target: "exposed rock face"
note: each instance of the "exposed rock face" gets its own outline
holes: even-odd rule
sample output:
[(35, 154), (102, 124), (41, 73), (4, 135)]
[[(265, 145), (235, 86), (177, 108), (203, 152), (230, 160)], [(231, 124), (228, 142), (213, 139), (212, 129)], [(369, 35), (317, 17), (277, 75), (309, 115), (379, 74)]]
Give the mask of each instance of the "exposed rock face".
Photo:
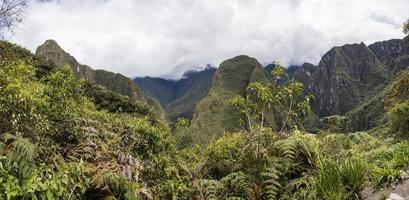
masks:
[(294, 78), (304, 83), (305, 88), (305, 92), (315, 95), (315, 99), (311, 105), (316, 114), (323, 116), (345, 114), (353, 108), (365, 101), (367, 97), (373, 96), (376, 92), (381, 90), (389, 81), (391, 77), (391, 72), (364, 43), (359, 44), (345, 45), (341, 47), (335, 47), (325, 54), (321, 60), (318, 67), (316, 68), (309, 64), (305, 64), (295, 73)]
[(48, 40), (36, 49), (36, 56), (42, 57), (54, 63), (57, 67), (61, 68), (65, 65), (70, 65), (76, 78), (83, 78), (93, 84), (101, 85), (115, 92), (128, 96), (132, 99), (137, 100), (144, 100), (144, 95), (142, 91), (134, 84), (132, 80), (120, 74), (106, 71), (104, 70), (95, 70), (88, 66), (78, 63), (76, 59), (68, 53), (63, 50), (54, 40)]
[(399, 39), (394, 39), (386, 41), (379, 42), (369, 45), (369, 48), (375, 53), (382, 63), (383, 63), (389, 67), (389, 69), (396, 73), (403, 69), (407, 68), (409, 65), (409, 37), (407, 37), (401, 40)]
[[(310, 63), (304, 63), (293, 73), (293, 77), (294, 79), (299, 81), (303, 83), (308, 83), (312, 82), (312, 76), (318, 68), (318, 67)], [(305, 85), (305, 87), (308, 87), (308, 85)]]
[(359, 44), (345, 45), (341, 47), (335, 47), (325, 54), (321, 60), (318, 67), (308, 64), (304, 64), (294, 73), (293, 77), (304, 84), (305, 92), (313, 94), (316, 97), (312, 104), (313, 111), (320, 117), (338, 114), (345, 115), (349, 118), (349, 131), (365, 130), (373, 127), (386, 121), (383, 98), (391, 91), (391, 82), (397, 73), (409, 67), (409, 36), (401, 40), (397, 39), (379, 42), (367, 46), (363, 43)]
[[(230, 99), (237, 95), (246, 95), (246, 89), (250, 82), (270, 82), (270, 78), (267, 72), (261, 66), (256, 59), (246, 56), (238, 56), (221, 63), (215, 74), (211, 88), (207, 96), (200, 101), (196, 107), (190, 127), (191, 138), (193, 143), (205, 144), (209, 142), (211, 138), (220, 136), (225, 131), (230, 131), (242, 129), (246, 125), (242, 121), (238, 111), (236, 110), (228, 103)], [(268, 120), (270, 126), (274, 126), (275, 124), (273, 116), (269, 115)]]
[(368, 46), (371, 51), (378, 57), (381, 62), (390, 68), (390, 70), (393, 70), (394, 64), (395, 59), (399, 56), (402, 50), (402, 40), (398, 39), (392, 39), (392, 40), (377, 42)]
[(146, 77), (142, 78), (136, 78), (135, 81), (147, 95), (156, 98), (166, 110), (171, 121), (175, 121), (177, 118), (184, 117), (190, 119), (192, 119), (193, 112), (198, 102), (208, 94), (216, 68), (209, 67), (202, 71), (191, 71), (185, 73), (182, 79), (176, 81), (159, 78)]

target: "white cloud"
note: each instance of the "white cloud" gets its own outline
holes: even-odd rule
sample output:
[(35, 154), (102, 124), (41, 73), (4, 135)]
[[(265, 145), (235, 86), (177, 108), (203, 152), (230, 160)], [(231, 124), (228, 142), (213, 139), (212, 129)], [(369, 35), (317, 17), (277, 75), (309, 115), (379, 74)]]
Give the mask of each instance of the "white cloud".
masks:
[(81, 62), (91, 66), (125, 74), (130, 77), (147, 75), (152, 76), (179, 75), (193, 66), (203, 66), (208, 63), (218, 64), (224, 60), (240, 54), (245, 54), (257, 58), (262, 64), (277, 60), (285, 64), (299, 64), (305, 62), (317, 63), (320, 57), (333, 46), (348, 43), (364, 42), (369, 43), (376, 41), (403, 37), (400, 25), (409, 15), (405, 14), (409, 5), (408, 0), (247, 0), (227, 1), (213, 0), (79, 0), (38, 1), (32, 0), (28, 9), (20, 31), (10, 38), (13, 42), (23, 45), (33, 51), (47, 39), (54, 39), (67, 51)]

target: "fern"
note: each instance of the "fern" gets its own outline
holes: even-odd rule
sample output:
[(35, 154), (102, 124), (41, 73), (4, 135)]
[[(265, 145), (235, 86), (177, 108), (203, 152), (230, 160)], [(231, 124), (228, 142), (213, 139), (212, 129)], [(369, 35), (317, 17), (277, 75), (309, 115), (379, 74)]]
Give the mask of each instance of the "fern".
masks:
[(287, 183), (284, 190), (286, 193), (279, 199), (303, 199), (307, 200), (312, 199), (317, 199), (314, 185), (314, 181), (313, 177), (309, 174), (303, 174), (303, 176), (299, 178), (294, 179)]
[(18, 163), (20, 171), (21, 171), (25, 168), (29, 167), (32, 163), (33, 164), (38, 155), (38, 149), (37, 145), (33, 144), (29, 139), (25, 138), (20, 135), (15, 135), (7, 133), (3, 135), (2, 139), (11, 146), (11, 149), (7, 152), (8, 162), (9, 165), (12, 165), (12, 163)]
[(276, 197), (278, 193), (282, 186), (281, 185), (279, 181), (280, 177), (283, 173), (278, 169), (282, 168), (278, 162), (271, 162), (271, 164), (270, 165), (265, 167), (261, 175), (263, 182), (263, 193), (266, 199), (270, 200), (271, 199), (276, 199)]
[(222, 184), (223, 184), (233, 192), (235, 197), (237, 195), (246, 197), (248, 199), (252, 199), (253, 195), (253, 191), (248, 176), (242, 172), (236, 172), (228, 175), (224, 177), (220, 180)]
[(281, 154), (281, 157), (288, 159), (290, 161), (291, 161), (295, 160), (297, 152), (296, 153), (297, 147), (297, 142), (294, 140), (290, 138), (289, 139), (277, 141), (276, 144), (278, 149)]
[(225, 190), (225, 189), (224, 185), (220, 182), (216, 180), (200, 179), (198, 182), (198, 189), (202, 197), (207, 200), (217, 200), (221, 198), (221, 193), (222, 195)]

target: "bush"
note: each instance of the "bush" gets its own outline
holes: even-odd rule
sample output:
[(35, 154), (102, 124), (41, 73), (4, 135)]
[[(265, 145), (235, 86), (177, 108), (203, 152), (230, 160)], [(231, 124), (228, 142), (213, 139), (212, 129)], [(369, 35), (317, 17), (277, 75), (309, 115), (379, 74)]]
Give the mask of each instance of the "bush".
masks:
[(409, 100), (406, 101), (402, 103), (398, 103), (393, 106), (389, 113), (390, 115), (390, 126), (393, 132), (404, 137), (409, 137)]
[(215, 141), (209, 144), (205, 150), (204, 157), (205, 161), (204, 168), (207, 173), (206, 174), (211, 177), (220, 178), (227, 175), (240, 169), (241, 163), (243, 156), (242, 151), (244, 144), (243, 135), (240, 133), (235, 133), (233, 134), (227, 134), (223, 136)]
[(359, 193), (363, 188), (365, 180), (364, 174), (365, 170), (365, 166), (363, 162), (359, 159), (355, 158), (349, 158), (343, 161), (340, 168), (340, 171), (343, 183), (347, 190), (348, 191), (357, 196)]

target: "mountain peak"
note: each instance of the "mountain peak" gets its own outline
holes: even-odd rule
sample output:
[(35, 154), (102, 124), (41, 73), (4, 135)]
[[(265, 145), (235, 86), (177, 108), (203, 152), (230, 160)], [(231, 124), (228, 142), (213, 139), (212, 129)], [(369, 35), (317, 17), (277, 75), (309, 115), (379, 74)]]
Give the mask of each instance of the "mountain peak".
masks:
[(60, 52), (64, 52), (64, 51), (55, 40), (51, 39), (48, 39), (41, 45), (36, 49), (36, 54), (40, 54), (44, 53), (44, 51), (52, 52), (56, 52), (56, 51)]

